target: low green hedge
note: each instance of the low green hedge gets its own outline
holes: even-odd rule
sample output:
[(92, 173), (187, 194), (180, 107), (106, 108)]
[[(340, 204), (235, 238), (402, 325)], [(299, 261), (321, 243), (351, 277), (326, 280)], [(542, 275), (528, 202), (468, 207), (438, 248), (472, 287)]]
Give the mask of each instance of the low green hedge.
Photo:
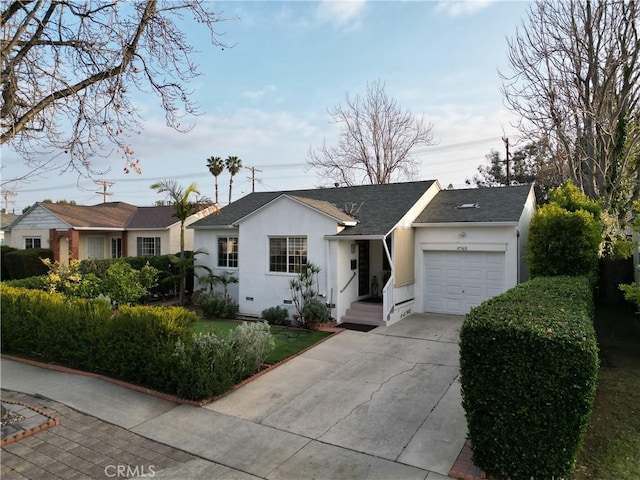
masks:
[(597, 384), (598, 352), (593, 322), (593, 298), (591, 285), (585, 277), (539, 277), (516, 287), (472, 309), (465, 319), (460, 333), (460, 364), (463, 402), (473, 449), (473, 462), (491, 475), (501, 478), (520, 479), (563, 477), (573, 472), (576, 457), (591, 414)]
[(121, 306), (114, 312), (108, 302), (101, 299), (69, 299), (60, 294), (0, 284), (0, 301), (2, 305), (1, 340), (2, 351), (17, 353), (83, 370), (96, 372), (195, 400), (200, 400), (221, 394), (260, 369), (274, 345), (269, 325), (263, 322), (239, 325), (226, 339), (219, 339), (212, 334), (195, 335), (190, 332), (190, 326), (198, 319), (194, 312), (178, 307)]
[(69, 299), (59, 294), (2, 285), (0, 289), (0, 300), (2, 304), (1, 342), (3, 351), (18, 352), (79, 369), (107, 374), (114, 377), (167, 391), (175, 391), (175, 374), (173, 354), (177, 340), (187, 340), (191, 335), (189, 327), (197, 318), (194, 313), (180, 307), (136, 307), (122, 306), (114, 313), (109, 303), (102, 300)]

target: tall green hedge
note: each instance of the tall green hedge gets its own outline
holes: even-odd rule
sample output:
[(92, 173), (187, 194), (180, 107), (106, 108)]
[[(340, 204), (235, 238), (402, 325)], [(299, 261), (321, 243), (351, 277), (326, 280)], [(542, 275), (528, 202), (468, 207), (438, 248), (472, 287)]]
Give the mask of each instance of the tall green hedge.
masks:
[(2, 256), (3, 266), (6, 272), (6, 277), (3, 276), (3, 280), (20, 279), (47, 274), (47, 267), (43, 264), (41, 259), (46, 258), (53, 260), (53, 251), (49, 249), (39, 248), (19, 250), (8, 251)]
[(460, 336), (460, 364), (463, 402), (473, 449), (473, 461), (488, 473), (501, 478), (519, 479), (560, 478), (571, 473), (591, 413), (597, 384), (598, 352), (593, 324), (593, 296), (590, 282), (584, 277), (540, 277), (523, 284), (472, 309), (465, 319)]

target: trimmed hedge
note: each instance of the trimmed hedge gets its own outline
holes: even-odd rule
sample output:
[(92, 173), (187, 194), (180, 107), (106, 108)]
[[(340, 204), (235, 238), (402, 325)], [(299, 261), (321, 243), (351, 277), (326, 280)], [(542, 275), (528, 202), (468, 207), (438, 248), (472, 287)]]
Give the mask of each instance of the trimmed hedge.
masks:
[(175, 372), (173, 354), (177, 340), (187, 340), (192, 336), (188, 327), (198, 319), (194, 313), (179, 307), (134, 307), (122, 306), (114, 313), (109, 304), (103, 300), (67, 299), (64, 295), (0, 285), (0, 300), (2, 304), (1, 342), (3, 351), (21, 352), (39, 357), (44, 361), (54, 361), (74, 368), (107, 374), (114, 377), (171, 392), (175, 392)]
[(584, 277), (538, 277), (476, 307), (466, 316), (460, 335), (460, 364), (463, 402), (473, 449), (473, 462), (491, 475), (503, 478), (520, 479), (563, 477), (571, 473), (590, 417), (597, 385), (598, 352), (593, 322), (593, 296), (590, 282)]
[(194, 313), (180, 307), (121, 306), (115, 313), (109, 303), (100, 299), (69, 299), (60, 294), (14, 287), (0, 283), (0, 301), (2, 305), (1, 344), (2, 351), (20, 353), (79, 369), (100, 373), (195, 400), (200, 400), (224, 393), (236, 383), (258, 371), (274, 346), (269, 325), (262, 322), (240, 325), (224, 339), (219, 339), (212, 334), (198, 335), (191, 334), (190, 327), (198, 318)]
[(31, 249), (8, 251), (2, 256), (3, 266), (6, 270), (6, 277), (3, 277), (3, 280), (20, 279), (47, 274), (48, 268), (43, 264), (41, 259), (46, 258), (53, 260), (53, 253), (52, 249), (36, 248)]

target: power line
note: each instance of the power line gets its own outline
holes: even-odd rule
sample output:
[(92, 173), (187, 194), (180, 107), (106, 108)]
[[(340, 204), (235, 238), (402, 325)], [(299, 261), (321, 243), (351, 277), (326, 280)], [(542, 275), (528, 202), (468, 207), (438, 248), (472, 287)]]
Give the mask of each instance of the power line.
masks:
[(113, 194), (108, 192), (108, 189), (115, 184), (115, 182), (111, 182), (104, 180), (99, 180), (94, 182), (97, 183), (95, 184), (102, 185), (102, 192), (98, 191), (95, 193), (102, 194), (103, 198), (103, 203), (106, 203), (107, 197), (108, 196), (112, 195)]
[(244, 167), (252, 171), (251, 172), (251, 177), (246, 177), (251, 180), (252, 186), (252, 193), (255, 192), (255, 184), (256, 180), (261, 181), (259, 180), (261, 179), (256, 179), (255, 174), (257, 172), (262, 172), (264, 171), (255, 167)]

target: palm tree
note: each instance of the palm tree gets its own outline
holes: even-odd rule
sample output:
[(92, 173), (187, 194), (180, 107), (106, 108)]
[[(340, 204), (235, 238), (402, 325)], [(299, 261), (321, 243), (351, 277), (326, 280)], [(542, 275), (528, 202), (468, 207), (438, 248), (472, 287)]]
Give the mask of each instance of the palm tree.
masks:
[(150, 186), (159, 193), (165, 193), (170, 201), (175, 207), (175, 211), (174, 216), (180, 220), (180, 257), (181, 271), (180, 294), (179, 301), (182, 307), (185, 303), (186, 277), (186, 267), (184, 247), (185, 223), (188, 217), (199, 210), (199, 198), (194, 202), (188, 201), (191, 194), (200, 194), (196, 185), (192, 183), (185, 189), (173, 180), (163, 180)]
[(225, 169), (225, 163), (220, 157), (216, 157), (212, 156), (207, 161), (207, 166), (210, 172), (215, 178), (215, 202), (217, 206), (219, 201), (218, 190), (218, 177)]
[(229, 156), (225, 161), (226, 167), (229, 172), (231, 176), (229, 186), (229, 203), (231, 203), (232, 195), (232, 190), (233, 178), (242, 168), (242, 163), (241, 159), (236, 156)]

